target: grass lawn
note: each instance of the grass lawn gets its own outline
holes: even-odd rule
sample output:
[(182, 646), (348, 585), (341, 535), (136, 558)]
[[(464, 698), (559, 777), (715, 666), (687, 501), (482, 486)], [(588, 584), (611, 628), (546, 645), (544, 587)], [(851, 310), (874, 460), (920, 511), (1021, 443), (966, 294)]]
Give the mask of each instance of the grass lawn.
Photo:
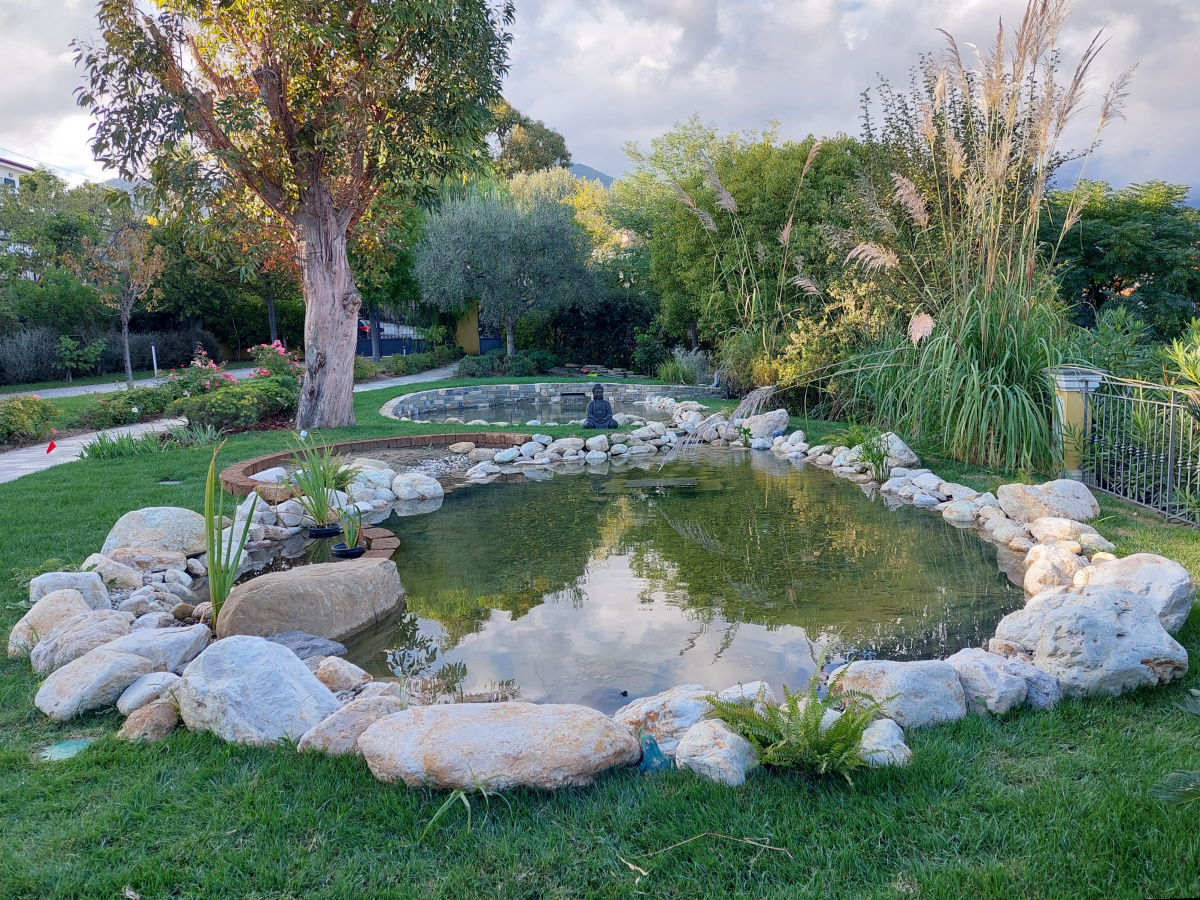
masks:
[[(1148, 798), (1147, 789), (1166, 771), (1200, 768), (1200, 722), (1173, 705), (1200, 680), (1194, 672), (1183, 684), (1108, 700), (1064, 701), (1052, 712), (1017, 711), (1001, 718), (973, 716), (948, 726), (907, 732), (914, 759), (906, 770), (865, 770), (853, 783), (774, 774), (757, 774), (741, 790), (716, 787), (682, 771), (646, 778), (631, 770), (611, 772), (591, 787), (550, 793), (523, 791), (474, 802), (471, 828), (461, 804), (452, 805), (421, 843), (417, 839), (448, 795), (376, 783), (360, 759), (334, 759), (236, 746), (182, 729), (158, 745), (132, 747), (110, 739), (122, 720), (116, 713), (90, 715), (64, 726), (50, 724), (31, 704), (38, 683), (26, 661), (0, 661), (0, 812), (7, 850), (0, 854), (0, 897), (27, 897), (166, 898), (404, 898), (845, 897), (958, 898), (1175, 897), (1200, 895), (1200, 834), (1194, 808), (1165, 807)], [(113, 522), (128, 509), (149, 505), (201, 506), (207, 451), (179, 449), (159, 456), (75, 463), (0, 485), (8, 537), (0, 547), (0, 624), (5, 634), (20, 615), (23, 596), (8, 575), (53, 556), (75, 565), (99, 547)], [(1200, 535), (1106, 497), (1100, 529), (1125, 553), (1149, 549), (1179, 560), (1200, 575)], [(385, 399), (442, 383), (356, 394), (357, 436), (456, 430), (454, 426), (414, 426), (385, 419), (376, 412)], [(286, 432), (234, 435), (222, 452), (221, 465), (288, 445)], [(73, 760), (53, 764), (34, 761), (40, 747), (87, 734), (103, 738)], [(935, 472), (983, 487), (993, 477), (934, 462)], [(1200, 652), (1200, 615), (1178, 637), (1186, 648)], [(828, 423), (796, 422), (814, 438), (836, 427)], [(769, 850), (729, 838), (767, 842)]]

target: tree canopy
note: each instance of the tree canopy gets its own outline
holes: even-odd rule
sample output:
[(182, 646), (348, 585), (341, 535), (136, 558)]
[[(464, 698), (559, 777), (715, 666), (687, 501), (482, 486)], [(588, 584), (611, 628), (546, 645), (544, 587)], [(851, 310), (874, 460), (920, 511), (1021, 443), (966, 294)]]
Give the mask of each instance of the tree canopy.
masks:
[(440, 177), (484, 168), (490, 163), (484, 139), (493, 118), (487, 104), (496, 98), (506, 66), (513, 6), (480, 0), (261, 0), (255, 3), (209, 3), (202, 0), (156, 0), (148, 9), (127, 0), (101, 0), (99, 18), (104, 41), (77, 47), (88, 78), (78, 100), (94, 114), (93, 153), (128, 178), (150, 173), (161, 196), (188, 203), (233, 185), (248, 190), (287, 234), (293, 246), (306, 306), (305, 372), (297, 420), (305, 428), (353, 424), (352, 365), (361, 299), (346, 249), (384, 185), (427, 184)]
[(1058, 248), (1062, 297), (1074, 310), (1080, 325), (1094, 326), (1104, 308), (1126, 307), (1151, 327), (1161, 341), (1177, 337), (1196, 313), (1200, 294), (1200, 211), (1186, 205), (1188, 187), (1152, 181), (1116, 190), (1105, 182), (1084, 182), (1071, 191), (1054, 192), (1049, 199), (1047, 216), (1061, 222), (1073, 201), (1083, 198), (1078, 220), (1065, 235)]
[(495, 167), (501, 175), (510, 176), (519, 173), (530, 173), (553, 168), (569, 168), (571, 164), (571, 155), (562, 134), (538, 120), (534, 120), (522, 114), (505, 101), (500, 101), (492, 106), (495, 119), (494, 132), (500, 145)]
[(431, 218), (416, 249), (416, 272), (425, 300), (445, 309), (463, 309), (473, 301), (478, 302), (480, 323), (504, 328), (509, 354), (515, 351), (514, 328), (523, 315), (595, 296), (596, 285), (587, 265), (591, 247), (585, 233), (573, 224), (569, 206), (539, 198), (523, 211), (498, 192), (486, 196), (467, 197), (449, 202)]

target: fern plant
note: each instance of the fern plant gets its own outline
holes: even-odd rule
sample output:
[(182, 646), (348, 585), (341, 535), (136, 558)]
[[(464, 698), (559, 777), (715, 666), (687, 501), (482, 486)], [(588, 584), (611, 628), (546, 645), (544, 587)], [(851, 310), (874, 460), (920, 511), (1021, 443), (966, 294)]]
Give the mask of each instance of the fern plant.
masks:
[[(1182, 805), (1200, 801), (1200, 771), (1193, 770), (1170, 773), (1160, 780), (1150, 791), (1151, 797), (1163, 803), (1174, 805)], [(1192, 689), (1188, 698), (1176, 706), (1185, 712), (1200, 718), (1200, 690)]]
[[(730, 729), (748, 739), (757, 751), (761, 765), (784, 769), (796, 769), (819, 775), (831, 774), (840, 775), (852, 784), (850, 773), (865, 764), (861, 747), (863, 733), (879, 712), (882, 703), (860, 692), (838, 690), (842, 676), (840, 672), (830, 684), (824, 697), (820, 695), (821, 677), (815, 674), (805, 690), (794, 692), (783, 686), (784, 702), (777, 707), (758, 702), (723, 701), (714, 696), (708, 701), (713, 708), (708, 717), (722, 719)], [(825, 723), (827, 712), (839, 712), (838, 705), (845, 706), (834, 721)]]

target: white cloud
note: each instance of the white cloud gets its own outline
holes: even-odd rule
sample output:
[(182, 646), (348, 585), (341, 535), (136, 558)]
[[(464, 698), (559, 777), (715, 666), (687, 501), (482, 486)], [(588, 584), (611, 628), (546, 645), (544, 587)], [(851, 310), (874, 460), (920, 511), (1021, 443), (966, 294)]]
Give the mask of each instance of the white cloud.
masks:
[[(859, 131), (859, 95), (882, 74), (902, 85), (922, 52), (940, 52), (944, 42), (936, 28), (947, 28), (961, 41), (985, 45), (995, 37), (997, 16), (1014, 26), (1024, 7), (1024, 0), (519, 0), (511, 73), (505, 92), (516, 106), (564, 132), (575, 159), (616, 175), (626, 167), (622, 146), (631, 139), (646, 142), (696, 111), (725, 131), (758, 129), (777, 118), (784, 136)], [(1200, 170), (1193, 147), (1200, 133), (1200, 57), (1193, 50), (1200, 35), (1200, 2), (1183, 0), (1085, 0), (1072, 16), (1062, 42), (1070, 59), (1107, 23), (1112, 38), (1096, 69), (1092, 116), (1104, 84), (1129, 63), (1142, 63), (1127, 110), (1128, 121), (1114, 124), (1088, 173), (1120, 183), (1157, 178), (1200, 186)], [(94, 30), (94, 5), (84, 0), (0, 0), (0, 147), (99, 176), (101, 172), (87, 151), (85, 123), (71, 93), (81, 81), (72, 61), (69, 42)], [(1088, 141), (1090, 121), (1085, 113), (1072, 139), (1077, 146)]]

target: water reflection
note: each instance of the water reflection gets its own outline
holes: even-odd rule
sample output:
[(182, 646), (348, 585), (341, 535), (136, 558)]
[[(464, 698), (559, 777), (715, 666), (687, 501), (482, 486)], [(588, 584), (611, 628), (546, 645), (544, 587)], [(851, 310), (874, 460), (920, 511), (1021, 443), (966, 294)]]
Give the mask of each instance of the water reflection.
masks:
[(1003, 614), (1021, 605), (1021, 594), (1007, 583), (990, 544), (911, 507), (890, 511), (852, 484), (762, 453), (703, 451), (695, 461), (676, 461), (659, 470), (657, 460), (549, 480), (480, 486), (450, 492), (436, 515), (386, 520), (402, 541), (395, 558), (408, 594), (408, 620), (384, 642), (355, 657), (377, 675), (418, 679), (418, 687), (445, 698), (517, 691), (524, 699), (588, 703), (600, 709), (683, 682), (717, 688), (761, 678), (779, 686), (800, 684), (811, 674), (816, 645), (836, 641), (891, 658), (929, 658), (983, 642)]

